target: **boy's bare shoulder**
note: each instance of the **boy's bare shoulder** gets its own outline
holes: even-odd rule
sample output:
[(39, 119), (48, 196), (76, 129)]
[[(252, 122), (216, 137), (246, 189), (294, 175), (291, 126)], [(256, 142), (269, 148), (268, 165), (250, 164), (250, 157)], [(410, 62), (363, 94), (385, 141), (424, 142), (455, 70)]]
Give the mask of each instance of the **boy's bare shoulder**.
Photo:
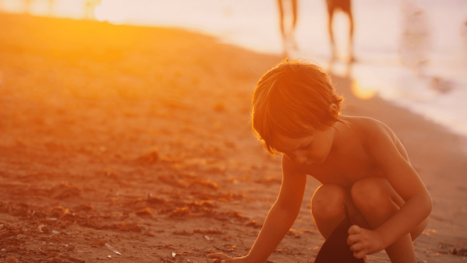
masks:
[(370, 154), (379, 158), (385, 156), (383, 159), (387, 157), (391, 149), (397, 150), (404, 158), (408, 160), (407, 154), (403, 146), (395, 134), (387, 125), (382, 122), (372, 118), (366, 117), (351, 117), (346, 119), (354, 131), (354, 134), (359, 137), (359, 140), (362, 144), (368, 151)]
[(358, 134), (358, 136), (364, 139), (368, 139), (370, 140), (379, 138), (382, 136), (388, 136), (392, 137), (395, 135), (392, 131), (387, 125), (380, 121), (369, 117), (353, 117), (345, 116), (345, 120), (349, 122), (350, 126), (354, 132)]

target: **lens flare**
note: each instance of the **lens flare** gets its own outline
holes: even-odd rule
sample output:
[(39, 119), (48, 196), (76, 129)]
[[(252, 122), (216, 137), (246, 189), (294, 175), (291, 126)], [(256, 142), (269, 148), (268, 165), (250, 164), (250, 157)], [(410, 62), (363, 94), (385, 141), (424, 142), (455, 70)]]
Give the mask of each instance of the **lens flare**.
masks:
[(351, 90), (354, 95), (359, 98), (365, 100), (373, 98), (376, 94), (378, 92), (374, 89), (363, 87), (356, 81), (354, 80), (351, 85)]

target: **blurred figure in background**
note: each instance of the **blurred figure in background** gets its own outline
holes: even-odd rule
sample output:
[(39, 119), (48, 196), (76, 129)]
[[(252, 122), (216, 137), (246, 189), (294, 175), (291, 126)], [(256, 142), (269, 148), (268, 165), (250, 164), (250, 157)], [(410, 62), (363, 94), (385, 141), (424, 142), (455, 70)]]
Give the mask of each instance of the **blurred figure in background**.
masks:
[(340, 10), (344, 12), (348, 16), (349, 20), (349, 41), (348, 45), (349, 51), (348, 61), (352, 62), (355, 61), (353, 50), (353, 44), (354, 22), (351, 7), (351, 0), (326, 0), (328, 12), (328, 30), (331, 43), (332, 55), (333, 60), (339, 57), (338, 56), (334, 38), (333, 25), (333, 18), (336, 11)]
[(94, 11), (97, 5), (99, 5), (101, 1), (99, 0), (86, 0), (85, 3), (85, 19), (87, 19), (91, 20), (95, 19), (95, 16)]
[(54, 7), (55, 0), (48, 0), (48, 8), (49, 16), (52, 16), (53, 15)]
[(24, 12), (26, 13), (30, 13), (30, 8), (31, 0), (24, 0)]
[(276, 0), (278, 1), (280, 20), (280, 27), (283, 45), (283, 55), (287, 57), (288, 53), (290, 47), (297, 51), (298, 48), (295, 39), (295, 30), (297, 22), (297, 12), (298, 14), (297, 0)]
[(428, 61), (428, 56), (430, 45), (430, 31), (427, 14), (426, 14), (425, 10), (418, 6), (415, 0), (410, 0), (406, 1), (401, 1), (402, 20), (402, 27), (403, 25), (401, 41), (399, 49), (399, 55), (402, 64), (414, 70), (417, 75), (421, 75), (420, 69), (422, 65), (426, 64)]
[(466, 61), (467, 61), (467, 19), (466, 19), (461, 26), (461, 36), (463, 40), (464, 44), (464, 48)]

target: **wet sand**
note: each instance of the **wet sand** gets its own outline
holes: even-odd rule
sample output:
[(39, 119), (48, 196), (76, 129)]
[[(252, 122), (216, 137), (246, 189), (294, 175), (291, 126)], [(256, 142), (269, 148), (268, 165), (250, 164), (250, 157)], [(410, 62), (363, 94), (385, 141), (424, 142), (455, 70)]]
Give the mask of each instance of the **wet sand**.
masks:
[[(276, 197), (280, 186), (281, 174), (279, 157), (267, 155), (253, 135), (249, 123), (251, 96), (255, 83), (264, 72), (280, 61), (279, 57), (261, 54), (220, 43), (213, 37), (177, 29), (123, 26), (117, 26), (104, 23), (0, 14), (0, 41), (0, 262), (7, 262), (7, 257), (14, 257), (20, 262), (97, 262), (110, 259), (115, 262), (210, 262), (206, 255), (219, 250), (233, 256), (246, 254), (254, 241), (266, 214)], [(383, 121), (393, 129), (406, 147), (412, 162), (430, 191), (434, 205), (428, 228), (416, 241), (415, 248), (419, 262), (465, 262), (465, 256), (452, 255), (451, 249), (467, 247), (467, 183), (465, 177), (467, 155), (462, 149), (462, 140), (441, 127), (379, 99), (360, 100), (351, 93), (351, 78), (335, 77), (333, 79), (339, 92), (345, 94), (347, 107), (342, 114), (369, 116)], [(309, 209), (310, 199), (319, 182), (310, 178), (299, 217), (289, 233), (269, 259), (278, 262), (312, 262), (323, 241), (314, 224)], [(389, 262), (384, 252), (369, 256), (370, 262)]]

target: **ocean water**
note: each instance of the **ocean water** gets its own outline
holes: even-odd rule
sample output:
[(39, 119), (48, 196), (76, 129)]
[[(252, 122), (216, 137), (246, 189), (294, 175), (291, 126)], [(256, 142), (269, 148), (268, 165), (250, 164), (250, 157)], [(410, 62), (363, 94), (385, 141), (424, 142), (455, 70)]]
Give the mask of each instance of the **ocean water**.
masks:
[[(348, 25), (347, 17), (340, 12), (335, 16), (334, 27), (338, 51), (342, 59), (332, 64), (334, 73), (343, 75), (350, 74), (356, 95), (366, 98), (379, 96), (437, 123), (462, 136), (467, 136), (467, 0), (353, 0), (352, 7), (355, 22), (354, 51), (357, 60), (353, 65), (349, 74), (344, 60), (347, 53)], [(221, 42), (233, 44), (264, 53), (282, 54), (283, 50), (279, 28), (277, 0), (104, 0), (97, 5), (95, 14), (99, 19), (117, 23), (179, 27), (207, 33), (218, 37)], [(327, 28), (327, 16), (325, 0), (298, 0), (299, 7), (296, 37), (298, 49), (290, 53), (291, 57), (309, 59), (328, 69), (331, 52)], [(51, 9), (48, 0), (31, 0), (29, 12), (36, 15), (49, 15), (82, 19), (87, 11), (83, 0), (55, 0)], [(0, 8), (9, 12), (24, 12), (24, 2), (16, 0), (3, 0), (0, 4)]]

